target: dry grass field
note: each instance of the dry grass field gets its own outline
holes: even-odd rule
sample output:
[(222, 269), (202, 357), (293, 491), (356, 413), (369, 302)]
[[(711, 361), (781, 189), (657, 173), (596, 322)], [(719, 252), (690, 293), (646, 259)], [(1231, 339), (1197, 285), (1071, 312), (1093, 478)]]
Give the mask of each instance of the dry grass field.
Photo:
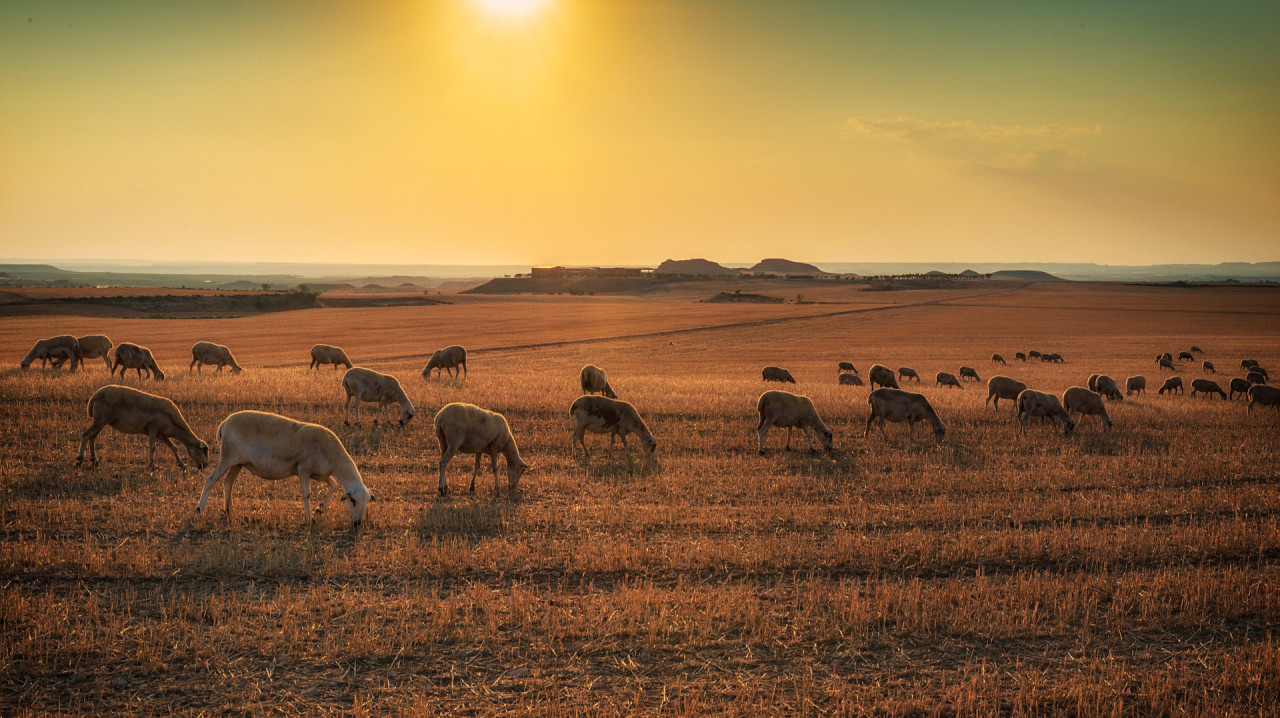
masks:
[[(860, 293), (854, 287), (822, 290), (824, 304), (718, 305), (696, 303), (712, 286), (672, 297), (455, 297), (445, 306), (293, 311), (238, 319), (159, 320), (0, 315), (0, 712), (130, 714), (529, 713), (533, 714), (1276, 715), (1280, 691), (1280, 416), (1232, 402), (1157, 395), (1156, 353), (1201, 346), (1224, 387), (1246, 356), (1280, 368), (1280, 292), (1265, 287), (1173, 287), (991, 282), (953, 290)], [(231, 515), (193, 513), (205, 473), (178, 470), (164, 449), (148, 471), (144, 438), (103, 432), (98, 468), (73, 467), (90, 394), (109, 380), (100, 361), (74, 374), (16, 367), (37, 337), (94, 332), (152, 347), (168, 381), (124, 381), (173, 398), (206, 441), (232, 411), (254, 407), (325, 424), (342, 438), (377, 498), (358, 534), (339, 504), (305, 526), (296, 480), (269, 483), (241, 474)], [(449, 401), (469, 401), (505, 413), (531, 469), (514, 496), (493, 497), (492, 477), (482, 470), (477, 496), (468, 495), (469, 456), (450, 465), (451, 497), (437, 497), (433, 414)], [(1073, 436), (1034, 422), (1023, 437), (1008, 409), (983, 408), (987, 376), (1000, 372), (1057, 394), (1097, 373), (1148, 377), (1149, 394), (1109, 405), (1114, 430), (1083, 426)], [(618, 396), (635, 404), (659, 440), (657, 465), (607, 454), (607, 440), (589, 434), (590, 464), (569, 458), (569, 410), (585, 363), (606, 367)], [(868, 389), (835, 384), (839, 360), (914, 367), (949, 432), (943, 444), (890, 425), (890, 441), (864, 434)], [(342, 426), (341, 371), (306, 372), (309, 346), (317, 341), (339, 344), (360, 364), (398, 375), (419, 413), (405, 428)], [(789, 368), (835, 433), (835, 452), (787, 452), (776, 429), (766, 456), (755, 454), (756, 401), (766, 363)], [(187, 375), (190, 345), (199, 339), (228, 344), (246, 370), (241, 375)], [(424, 381), (419, 374), (430, 349), (453, 343), (472, 348), (468, 379)], [(973, 365), (985, 382), (960, 390), (935, 388), (932, 374)], [(1061, 352), (1064, 364), (1014, 363), (1015, 350)], [(1187, 382), (1202, 375), (1198, 362), (1178, 367)], [(993, 351), (1011, 361), (993, 368)]]

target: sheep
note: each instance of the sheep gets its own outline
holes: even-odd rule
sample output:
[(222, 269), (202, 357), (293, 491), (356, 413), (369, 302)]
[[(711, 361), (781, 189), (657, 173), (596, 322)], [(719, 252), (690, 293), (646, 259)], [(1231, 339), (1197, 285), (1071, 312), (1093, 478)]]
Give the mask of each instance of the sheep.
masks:
[(1177, 376), (1173, 376), (1165, 380), (1165, 381), (1158, 391), (1161, 396), (1167, 392), (1171, 394), (1176, 392), (1179, 393), (1183, 393), (1184, 391), (1183, 383), (1181, 377)]
[(1194, 355), (1187, 351), (1183, 351), (1179, 353), (1178, 358), (1179, 361), (1194, 361)]
[(885, 366), (877, 364), (871, 367), (869, 371), (869, 383), (872, 388), (877, 386), (898, 389), (898, 383), (892, 370)]
[(954, 375), (946, 372), (938, 372), (935, 377), (935, 381), (936, 385), (959, 388), (962, 389), (964, 388)]
[(904, 380), (909, 378), (915, 380), (918, 384), (920, 380), (918, 373), (914, 369), (907, 367), (900, 367), (898, 370), (898, 378)]
[(1216, 369), (1213, 363), (1207, 359), (1202, 362), (1202, 369), (1204, 373), (1212, 373), (1216, 374)]
[(1025, 362), (1027, 361), (1027, 355), (1023, 352), (1015, 352), (1015, 360)]
[(991, 358), (992, 363), (997, 363), (1003, 365), (1007, 365), (1007, 363), (1003, 357), (999, 353), (994, 353)]
[(876, 422), (883, 438), (888, 439), (884, 426), (885, 421), (898, 422), (907, 422), (909, 427), (909, 437), (914, 439), (914, 427), (918, 421), (928, 421), (934, 429), (936, 443), (941, 443), (945, 437), (946, 427), (927, 400), (923, 395), (890, 388), (882, 388), (874, 391), (868, 396), (868, 404), (872, 407), (864, 431), (864, 439), (868, 436), (872, 423)]
[(172, 440), (177, 440), (184, 445), (191, 460), (197, 469), (203, 469), (208, 463), (209, 446), (193, 432), (178, 407), (169, 399), (125, 386), (108, 385), (100, 388), (93, 394), (87, 404), (88, 415), (94, 421), (81, 434), (80, 450), (76, 462), (77, 467), (83, 464), (87, 444), (92, 465), (97, 465), (96, 438), (103, 428), (109, 426), (124, 434), (146, 434), (149, 438), (148, 467), (154, 467), (154, 456), (157, 442), (163, 442), (170, 448), (179, 467), (186, 468)]
[(233, 373), (239, 374), (242, 370), (227, 347), (222, 345), (202, 341), (193, 345), (191, 350), (192, 360), (189, 366), (189, 374), (193, 366), (200, 372), (205, 363), (217, 366), (217, 373), (221, 373), (224, 366), (230, 366)]
[(1254, 385), (1249, 389), (1248, 394), (1250, 401), (1247, 408), (1247, 413), (1251, 413), (1252, 409), (1255, 404), (1259, 404), (1263, 406), (1270, 406), (1276, 409), (1277, 413), (1280, 413), (1280, 388), (1263, 385)]
[(1235, 394), (1247, 395), (1248, 391), (1253, 385), (1247, 379), (1237, 378), (1231, 378), (1229, 385), (1229, 394), (1228, 399), (1233, 401)]
[(657, 447), (657, 441), (631, 403), (600, 396), (586, 395), (575, 399), (570, 408), (570, 416), (577, 422), (570, 438), (570, 456), (573, 457), (575, 443), (581, 446), (584, 458), (589, 461), (589, 455), (584, 439), (585, 432), (610, 434), (610, 454), (617, 439), (621, 439), (624, 451), (630, 463), (630, 455), (627, 451), (626, 436), (633, 433), (640, 438), (644, 450), (649, 458), (653, 458)]
[(1269, 374), (1267, 370), (1263, 367), (1259, 365), (1254, 365), (1249, 369), (1247, 373), (1256, 373), (1261, 374), (1264, 380), (1263, 384), (1269, 382)]
[(475, 468), (469, 491), (474, 493), (482, 455), (490, 455), (494, 481), (495, 497), (499, 492), (497, 470), (497, 458), (499, 454), (505, 455), (509, 493), (515, 492), (520, 478), (530, 467), (521, 457), (507, 420), (501, 414), (483, 409), (475, 405), (462, 403), (450, 403), (442, 408), (435, 417), (434, 425), (441, 451), (438, 492), (442, 496), (447, 496), (449, 492), (445, 477), (447, 464), (458, 452), (476, 454)]
[(74, 371), (76, 364), (75, 358), (78, 347), (76, 338), (69, 335), (61, 335), (37, 341), (33, 347), (20, 364), (21, 368), (27, 370), (36, 358), (42, 361), (42, 368), (51, 360), (55, 368), (59, 368), (62, 364), (70, 360), (70, 369)]
[(1197, 353), (1203, 353), (1203, 350), (1197, 345), (1193, 345), (1190, 347), (1190, 351)]
[(341, 491), (341, 501), (347, 502), (354, 529), (361, 527), (368, 504), (375, 499), (365, 486), (358, 469), (339, 438), (328, 428), (271, 413), (245, 410), (233, 413), (220, 424), (217, 434), (221, 447), (220, 460), (206, 480), (195, 512), (203, 513), (212, 489), (221, 480), (224, 488), (224, 512), (230, 513), (233, 485), (241, 470), (246, 469), (255, 476), (271, 481), (297, 476), (301, 492), (304, 522), (310, 522), (313, 516), (310, 503), (312, 481), (326, 483), (330, 487), (314, 512), (320, 513), (337, 492)]
[(1042, 356), (1041, 352), (1034, 350), (1032, 350), (1027, 353), (1028, 358), (1039, 358)]
[(1145, 394), (1146, 381), (1144, 376), (1131, 376), (1126, 381), (1126, 395), (1141, 394)]
[(988, 397), (984, 402), (984, 406), (994, 398), (994, 408), (998, 408), (999, 399), (1007, 399), (1014, 403), (1015, 410), (1018, 395), (1027, 388), (1026, 384), (1006, 376), (994, 376), (988, 380)]
[(1199, 393), (1204, 393), (1208, 398), (1215, 394), (1219, 395), (1222, 400), (1228, 400), (1227, 395), (1215, 381), (1201, 378), (1192, 381), (1192, 389), (1191, 396), (1194, 397)]
[(822, 446), (829, 452), (833, 447), (833, 434), (821, 420), (812, 402), (808, 397), (772, 389), (761, 394), (757, 402), (757, 408), (760, 418), (757, 428), (760, 455), (765, 455), (765, 437), (770, 428), (774, 426), (788, 429), (787, 436), (786, 450), (791, 451), (790, 442), (794, 428), (803, 428), (811, 451), (818, 451), (814, 446), (812, 433), (817, 431)]
[(422, 377), (428, 378), (432, 369), (436, 370), (438, 378), (445, 371), (455, 378), (460, 374), (465, 377), (467, 373), (467, 356), (466, 349), (459, 345), (453, 345), (442, 349), (434, 350), (428, 362), (422, 371)]
[(1064, 430), (1064, 436), (1069, 436), (1076, 426), (1076, 422), (1070, 416), (1057, 397), (1051, 394), (1030, 389), (1026, 389), (1018, 395), (1016, 402), (1018, 410), (1018, 419), (1021, 426), (1021, 433), (1025, 434), (1027, 419), (1034, 417), (1048, 418), (1056, 423), (1058, 419), (1062, 419)]
[(1266, 384), (1268, 383), (1266, 375), (1255, 370), (1251, 370), (1246, 376), (1246, 380), (1253, 384)]
[(961, 366), (959, 369), (959, 375), (960, 379), (970, 378), (976, 382), (981, 381), (978, 374), (974, 368), (966, 366)]
[(583, 367), (580, 373), (580, 384), (582, 392), (586, 394), (593, 394), (598, 392), (611, 399), (617, 399), (616, 395), (609, 383), (606, 372), (602, 369), (593, 365), (588, 365)]
[(1062, 403), (1068, 415), (1079, 414), (1081, 422), (1085, 416), (1100, 418), (1104, 426), (1109, 429), (1113, 427), (1113, 423), (1108, 414), (1105, 405), (1100, 395), (1084, 387), (1070, 387), (1063, 393)]
[(854, 374), (858, 374), (858, 371), (851, 362), (845, 361), (841, 361), (838, 365), (838, 372), (851, 372)]
[(1259, 362), (1254, 359), (1245, 359), (1240, 362), (1240, 366), (1242, 370), (1247, 370), (1252, 367), (1258, 366)]
[(1041, 354), (1041, 362), (1062, 363), (1064, 362), (1063, 357), (1057, 353), (1051, 353), (1047, 354)]
[(1097, 376), (1095, 387), (1091, 390), (1112, 401), (1123, 401), (1123, 394), (1121, 393), (1115, 380), (1108, 376), (1104, 375)]
[(394, 402), (399, 403), (401, 408), (399, 423), (402, 427), (411, 420), (415, 413), (414, 407), (396, 378), (392, 376), (361, 367), (354, 367), (346, 371), (341, 383), (347, 395), (344, 407), (344, 425), (350, 425), (348, 418), (354, 399), (356, 426), (360, 426), (360, 402), (375, 402), (379, 405), (373, 422), (376, 426), (386, 406)]
[(1163, 358), (1171, 361), (1173, 360), (1173, 356), (1170, 352), (1165, 352), (1156, 356), (1157, 361)]
[(344, 350), (338, 347), (325, 344), (315, 344), (311, 350), (311, 361), (308, 370), (314, 369), (319, 370), (319, 366), (323, 364), (333, 364), (335, 372), (340, 365), (349, 370), (353, 367), (353, 363), (349, 360)]
[(1172, 359), (1162, 356), (1157, 358), (1156, 363), (1160, 369), (1167, 369), (1174, 372), (1176, 370)]
[(158, 367), (150, 350), (135, 344), (125, 342), (115, 347), (114, 362), (112, 369), (113, 377), (116, 368), (120, 368), (122, 379), (127, 369), (135, 369), (141, 379), (143, 370), (148, 371), (148, 376), (157, 380), (163, 380), (166, 376)]
[(75, 360), (76, 365), (83, 368), (85, 358), (101, 358), (108, 369), (112, 368), (111, 361), (109, 355), (113, 345), (110, 339), (103, 335), (89, 335), (77, 338), (77, 349)]
[(762, 373), (762, 380), (785, 383), (796, 383), (795, 379), (787, 370), (774, 366), (768, 366), (763, 368)]
[(1087, 382), (1087, 386), (1090, 391), (1097, 391), (1097, 380), (1102, 375), (1098, 374), (1093, 374), (1089, 376)]
[(864, 386), (864, 383), (859, 375), (847, 373), (843, 373), (838, 376), (838, 381), (840, 385)]

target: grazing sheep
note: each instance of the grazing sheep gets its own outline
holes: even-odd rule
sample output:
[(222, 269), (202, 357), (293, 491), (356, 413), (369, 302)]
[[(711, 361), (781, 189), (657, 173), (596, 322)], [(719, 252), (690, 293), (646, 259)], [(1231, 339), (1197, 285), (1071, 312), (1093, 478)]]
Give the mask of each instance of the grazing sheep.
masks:
[(1196, 353), (1203, 353), (1202, 349), (1196, 345), (1192, 345), (1189, 350)]
[(1082, 422), (1085, 415), (1101, 420), (1105, 427), (1110, 429), (1113, 425), (1101, 396), (1097, 393), (1083, 387), (1069, 387), (1062, 396), (1062, 403), (1068, 415), (1079, 414)]
[(821, 420), (812, 402), (808, 397), (772, 389), (761, 394), (757, 403), (757, 408), (760, 418), (757, 428), (760, 455), (765, 453), (765, 437), (770, 428), (774, 426), (788, 429), (787, 436), (786, 450), (791, 451), (790, 442), (794, 428), (803, 428), (811, 451), (818, 451), (814, 446), (812, 433), (816, 431), (823, 447), (829, 451), (833, 448), (833, 434)]
[(907, 367), (900, 367), (898, 370), (898, 378), (904, 380), (909, 378), (915, 380), (918, 384), (920, 380), (918, 373), (914, 369)]
[(127, 369), (135, 369), (140, 379), (144, 370), (148, 371), (148, 376), (158, 380), (163, 380), (166, 376), (158, 367), (149, 349), (130, 343), (123, 343), (116, 347), (114, 357), (115, 361), (112, 370), (113, 377), (116, 368), (120, 368), (122, 379)]
[(1144, 376), (1131, 376), (1126, 381), (1126, 395), (1141, 394), (1145, 394), (1146, 381)]
[(586, 394), (592, 394), (599, 392), (606, 397), (616, 399), (616, 395), (608, 381), (606, 372), (602, 369), (593, 365), (588, 365), (583, 367), (580, 373), (580, 382), (581, 390)]
[(1268, 383), (1266, 375), (1261, 372), (1254, 370), (1250, 370), (1245, 379), (1252, 384), (1266, 384)]
[(960, 379), (970, 378), (975, 381), (981, 381), (978, 374), (974, 368), (966, 366), (961, 366), (959, 369), (959, 375)]
[(208, 445), (193, 433), (178, 407), (169, 399), (124, 386), (110, 385), (99, 388), (87, 403), (88, 414), (94, 422), (81, 433), (81, 443), (76, 465), (80, 466), (84, 462), (86, 444), (89, 450), (91, 464), (97, 465), (96, 438), (104, 427), (110, 426), (125, 434), (143, 434), (149, 436), (149, 450), (148, 467), (154, 467), (154, 456), (157, 442), (163, 442), (171, 449), (179, 468), (185, 467), (172, 440), (176, 439), (183, 444), (196, 468), (201, 469), (208, 464)]
[(435, 417), (434, 425), (441, 451), (438, 494), (445, 497), (449, 492), (445, 477), (447, 464), (458, 452), (476, 454), (475, 468), (469, 491), (474, 493), (482, 455), (489, 454), (494, 478), (495, 497), (498, 493), (497, 458), (499, 454), (505, 455), (509, 493), (516, 490), (520, 476), (531, 467), (522, 460), (508, 423), (503, 415), (483, 409), (475, 405), (462, 403), (450, 403), (442, 408)]
[(263, 479), (274, 481), (296, 476), (299, 480), (303, 504), (304, 522), (312, 521), (310, 501), (312, 481), (327, 483), (330, 487), (316, 509), (318, 514), (337, 492), (341, 491), (341, 500), (347, 504), (355, 529), (361, 525), (369, 502), (375, 499), (364, 484), (359, 471), (340, 440), (332, 431), (321, 425), (297, 421), (277, 414), (255, 411), (239, 411), (228, 416), (220, 425), (217, 433), (221, 446), (220, 460), (206, 481), (196, 511), (202, 514), (213, 487), (222, 480), (224, 488), (224, 511), (230, 513), (233, 484), (242, 468)]
[(1192, 381), (1192, 389), (1191, 396), (1194, 397), (1199, 393), (1203, 393), (1208, 397), (1215, 394), (1219, 395), (1221, 399), (1227, 400), (1228, 396), (1215, 381), (1201, 378)]
[(336, 371), (340, 365), (349, 370), (354, 365), (349, 359), (344, 350), (338, 347), (325, 344), (315, 344), (311, 350), (311, 362), (309, 368), (319, 370), (319, 366), (323, 364), (332, 364)]
[(847, 373), (841, 373), (838, 378), (839, 384), (842, 385), (862, 386), (865, 384), (859, 375)]
[(237, 374), (241, 373), (242, 369), (237, 363), (227, 346), (201, 341), (192, 346), (192, 360), (189, 366), (189, 373), (194, 366), (200, 372), (204, 364), (217, 365), (217, 373), (221, 373), (224, 366), (230, 366), (233, 372)]
[(767, 366), (762, 371), (762, 380), (785, 383), (796, 383), (795, 379), (787, 370), (774, 366)]
[(1032, 350), (1027, 353), (1028, 358), (1039, 358), (1043, 355), (1038, 351)]
[(936, 385), (951, 387), (964, 388), (954, 375), (946, 372), (939, 372), (936, 374), (935, 381)]
[(620, 438), (629, 463), (631, 454), (627, 453), (626, 435), (631, 434), (638, 436), (647, 455), (653, 458), (657, 445), (656, 440), (641, 417), (630, 403), (601, 396), (588, 395), (577, 398), (570, 407), (570, 416), (577, 422), (570, 440), (570, 453), (573, 458), (575, 443), (581, 446), (584, 458), (589, 460), (589, 454), (584, 442), (584, 433), (588, 431), (599, 434), (610, 433), (610, 454), (616, 441)]
[(1174, 372), (1176, 370), (1172, 359), (1162, 356), (1157, 358), (1157, 363), (1160, 369), (1167, 369)]
[(1104, 375), (1100, 375), (1097, 379), (1093, 391), (1102, 396), (1112, 401), (1123, 401), (1123, 395), (1119, 389), (1115, 380), (1108, 376)]
[(898, 389), (898, 383), (892, 370), (882, 365), (876, 364), (871, 367), (869, 371), (869, 383), (872, 388), (878, 386)]
[(992, 363), (997, 363), (1002, 365), (1006, 365), (1007, 363), (1003, 357), (999, 353), (994, 353), (991, 358)]
[(946, 435), (946, 426), (940, 419), (926, 398), (920, 394), (907, 392), (897, 389), (882, 388), (872, 392), (867, 399), (871, 409), (864, 432), (864, 439), (869, 433), (872, 423), (876, 422), (883, 438), (888, 439), (884, 426), (885, 421), (898, 422), (908, 422), (910, 438), (914, 439), (914, 427), (918, 421), (928, 421), (933, 428), (936, 442), (941, 443)]
[(1254, 385), (1249, 389), (1248, 394), (1250, 401), (1247, 408), (1247, 412), (1251, 413), (1253, 406), (1257, 404), (1264, 406), (1270, 406), (1276, 409), (1277, 413), (1280, 413), (1280, 388), (1263, 385)]
[(854, 374), (859, 373), (852, 363), (847, 361), (841, 361), (838, 365), (838, 372), (851, 372)]
[(77, 338), (77, 350), (74, 363), (83, 368), (85, 358), (101, 358), (108, 369), (112, 369), (110, 354), (113, 344), (109, 338), (103, 335), (89, 335)]
[(1158, 391), (1161, 396), (1167, 392), (1171, 394), (1176, 392), (1180, 394), (1184, 392), (1183, 382), (1180, 376), (1174, 376), (1165, 380), (1165, 381)]
[(1254, 359), (1243, 359), (1240, 364), (1242, 370), (1246, 370), (1252, 367), (1258, 366), (1259, 362)]
[(1027, 355), (1023, 352), (1015, 352), (1015, 360), (1025, 362), (1027, 361)]
[(1170, 352), (1165, 352), (1156, 356), (1157, 361), (1163, 358), (1171, 361), (1173, 360), (1173, 356)]
[(1093, 374), (1089, 376), (1087, 382), (1087, 386), (1090, 391), (1097, 391), (1097, 380), (1102, 375), (1098, 374)]
[(1229, 394), (1228, 399), (1233, 401), (1235, 394), (1247, 395), (1248, 390), (1254, 385), (1247, 380), (1240, 378), (1231, 378), (1229, 385)]
[(70, 361), (70, 369), (74, 370), (76, 366), (76, 354), (78, 350), (78, 344), (75, 337), (68, 335), (61, 335), (37, 341), (33, 347), (20, 364), (22, 369), (28, 369), (34, 360), (39, 359), (42, 363), (42, 368), (46, 366), (46, 362), (53, 361), (55, 368), (60, 368), (63, 363)]
[(1216, 373), (1216, 369), (1214, 365), (1211, 361), (1206, 360), (1202, 362), (1202, 370), (1206, 373)]
[(1057, 353), (1051, 353), (1047, 354), (1041, 354), (1041, 362), (1062, 363), (1064, 362), (1063, 357)]
[(1018, 395), (1027, 388), (1026, 384), (1006, 376), (995, 376), (988, 380), (988, 397), (984, 402), (984, 406), (994, 398), (994, 407), (998, 409), (998, 403), (1000, 399), (1007, 399), (1014, 403), (1015, 410)]
[(432, 370), (436, 370), (438, 378), (442, 372), (448, 372), (454, 379), (460, 374), (464, 376), (468, 373), (466, 361), (467, 357), (466, 349), (459, 345), (454, 345), (434, 351), (422, 372), (423, 377), (429, 377)]
[(1178, 358), (1179, 361), (1194, 361), (1194, 355), (1187, 351), (1183, 351), (1179, 353)]
[(355, 425), (360, 427), (360, 404), (364, 402), (377, 403), (378, 407), (373, 423), (376, 426), (387, 405), (398, 402), (401, 408), (399, 423), (402, 427), (411, 420), (415, 413), (414, 407), (396, 378), (392, 376), (361, 367), (355, 367), (346, 371), (342, 380), (342, 385), (346, 393), (346, 400), (344, 406), (344, 425), (351, 424), (348, 419), (353, 401), (355, 406)]
[(1069, 436), (1074, 429), (1076, 424), (1056, 396), (1044, 392), (1028, 389), (1020, 393), (1016, 401), (1018, 409), (1018, 419), (1021, 426), (1021, 433), (1025, 434), (1027, 419), (1035, 417), (1047, 418), (1056, 423), (1058, 419), (1062, 419), (1064, 430), (1064, 436)]
[(1263, 382), (1265, 383), (1269, 382), (1269, 374), (1267, 370), (1263, 367), (1259, 365), (1255, 365), (1249, 369), (1247, 373), (1256, 373), (1261, 374), (1265, 381)]

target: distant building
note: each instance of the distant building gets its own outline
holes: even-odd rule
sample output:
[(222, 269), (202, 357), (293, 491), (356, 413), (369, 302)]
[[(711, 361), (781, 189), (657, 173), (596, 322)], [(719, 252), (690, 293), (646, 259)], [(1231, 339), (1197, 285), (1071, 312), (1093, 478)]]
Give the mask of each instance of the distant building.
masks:
[(536, 266), (531, 268), (531, 273), (532, 278), (606, 277), (641, 277), (651, 275), (654, 270), (650, 268), (628, 267), (568, 267), (558, 265), (554, 266)]

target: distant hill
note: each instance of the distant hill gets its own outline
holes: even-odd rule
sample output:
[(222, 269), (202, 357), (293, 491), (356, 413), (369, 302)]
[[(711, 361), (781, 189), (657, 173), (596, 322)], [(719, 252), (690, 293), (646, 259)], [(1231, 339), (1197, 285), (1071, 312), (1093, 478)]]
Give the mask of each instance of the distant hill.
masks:
[(971, 269), (967, 269), (961, 272), (960, 271), (960, 276), (965, 277), (973, 278), (981, 276), (979, 273)]
[(681, 260), (666, 259), (655, 270), (655, 274), (690, 275), (701, 275), (722, 276), (739, 274), (739, 270), (725, 267), (715, 262), (701, 258)]
[(817, 274), (823, 271), (814, 265), (780, 258), (766, 258), (751, 267), (751, 271), (784, 274)]
[(262, 287), (260, 283), (256, 284), (250, 281), (240, 280), (217, 285), (216, 289), (225, 290), (260, 290)]
[(1047, 272), (1035, 270), (1001, 270), (992, 273), (992, 278), (1005, 279), (1029, 280), (1036, 281), (1062, 281), (1062, 279)]

